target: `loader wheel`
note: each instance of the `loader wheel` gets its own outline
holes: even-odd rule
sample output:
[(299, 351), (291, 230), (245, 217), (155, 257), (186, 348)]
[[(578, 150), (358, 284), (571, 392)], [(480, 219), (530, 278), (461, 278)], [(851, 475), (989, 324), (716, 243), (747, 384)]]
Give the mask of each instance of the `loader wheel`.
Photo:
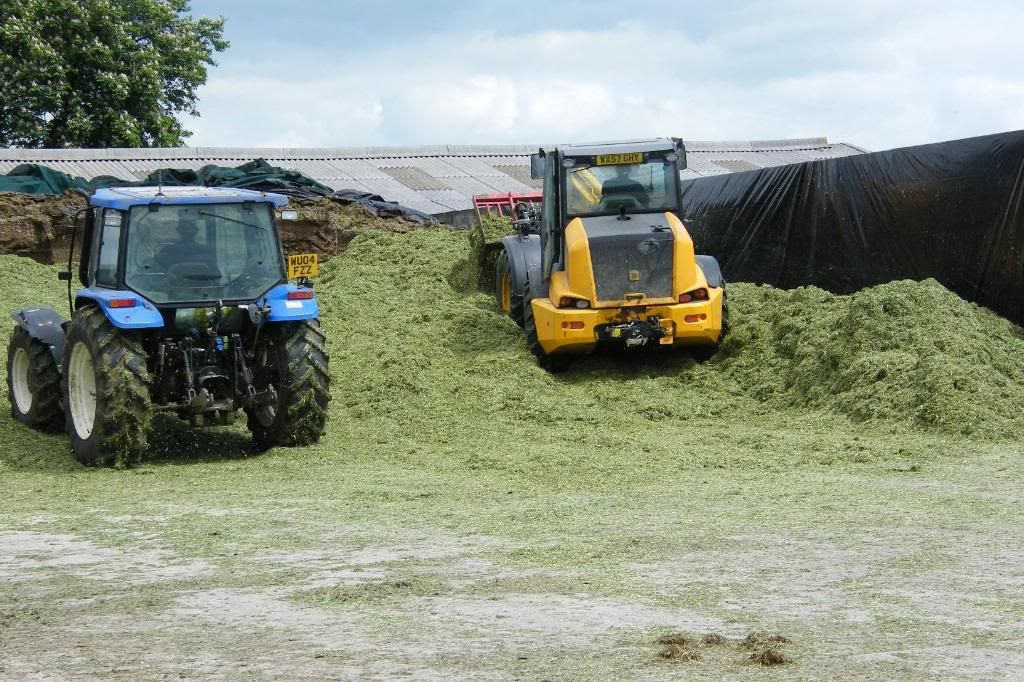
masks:
[(507, 251), (503, 249), (497, 260), (495, 289), (498, 304), (520, 327), (524, 326), (523, 305), (523, 297), (515, 294), (512, 290), (511, 268)]
[(535, 356), (540, 367), (552, 373), (559, 373), (567, 369), (570, 361), (569, 356), (548, 354), (541, 345), (538, 338), (531, 299), (527, 296), (524, 302), (524, 328), (529, 349)]
[(258, 448), (264, 450), (277, 446), (306, 446), (318, 442), (324, 433), (329, 399), (329, 371), (325, 337), (317, 320), (271, 325), (263, 329), (257, 350), (254, 368), (256, 391), (264, 391), (272, 387), (277, 397), (273, 402), (246, 407), (249, 429)]
[(78, 461), (87, 466), (124, 466), (138, 462), (146, 449), (151, 417), (151, 407), (146, 354), (138, 338), (111, 325), (101, 310), (91, 306), (76, 311), (69, 326), (62, 363), (65, 369), (62, 384), (62, 392), (66, 415), (66, 430), (71, 438), (73, 450)]
[(40, 341), (32, 339), (23, 328), (17, 327), (11, 335), (8, 352), (8, 393), (11, 404), (12, 417), (19, 422), (34, 428), (52, 432), (59, 431), (65, 422), (60, 404), (60, 376), (56, 362), (48, 346)]

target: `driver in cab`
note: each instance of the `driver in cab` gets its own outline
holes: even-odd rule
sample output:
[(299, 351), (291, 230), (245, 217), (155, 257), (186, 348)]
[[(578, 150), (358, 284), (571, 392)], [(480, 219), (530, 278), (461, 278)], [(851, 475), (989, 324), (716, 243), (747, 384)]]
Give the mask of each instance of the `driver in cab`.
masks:
[(641, 207), (645, 208), (649, 206), (650, 200), (650, 195), (644, 185), (631, 177), (630, 172), (634, 166), (626, 165), (619, 165), (614, 167), (614, 176), (604, 181), (601, 188), (602, 199), (617, 198), (625, 196), (635, 199)]
[(175, 242), (162, 246), (156, 255), (157, 262), (168, 270), (175, 266), (187, 263), (201, 266), (212, 274), (216, 271), (216, 257), (211, 247), (207, 244), (198, 242), (197, 237), (199, 228), (192, 216), (180, 215), (176, 229), (178, 238)]

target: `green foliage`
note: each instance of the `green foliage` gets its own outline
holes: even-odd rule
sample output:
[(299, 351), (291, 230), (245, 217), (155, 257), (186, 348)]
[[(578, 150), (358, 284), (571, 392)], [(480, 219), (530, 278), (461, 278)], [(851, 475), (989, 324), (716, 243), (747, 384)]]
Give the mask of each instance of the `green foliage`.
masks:
[(0, 146), (51, 147), (115, 147), (180, 146), (189, 135), (175, 115), (182, 114), (196, 115), (196, 89), (206, 82), (207, 67), (216, 65), (212, 55), (229, 47), (223, 36), (224, 19), (192, 18), (188, 0), (0, 0), (0, 83), (4, 83), (0, 106)]

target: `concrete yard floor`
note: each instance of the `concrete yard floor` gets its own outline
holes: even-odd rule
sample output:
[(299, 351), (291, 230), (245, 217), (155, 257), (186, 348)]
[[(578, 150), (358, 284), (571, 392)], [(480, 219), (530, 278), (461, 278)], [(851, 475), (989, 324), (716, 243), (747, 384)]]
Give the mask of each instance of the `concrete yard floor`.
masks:
[[(674, 458), (673, 453), (618, 459), (608, 481), (576, 474), (541, 478), (523, 457), (532, 447), (525, 433), (516, 449), (488, 453), (523, 465), (499, 470), (473, 465), (486, 433), (442, 446), (436, 456), (368, 454), (365, 435), (252, 457), (243, 431), (190, 432), (172, 424), (166, 437), (184, 442), (178, 454), (126, 471), (81, 469), (72, 463), (63, 437), (31, 433), (3, 417), (0, 436), (36, 453), (30, 461), (0, 455), (0, 677), (7, 679), (257, 679), (288, 678), (545, 679), (794, 678), (1009, 679), (1024, 676), (1024, 559), (1021, 450), (1014, 444), (954, 445), (926, 441), (915, 453), (888, 445), (900, 436), (865, 438), (839, 431), (828, 438), (851, 438), (876, 455), (860, 461), (774, 461), (763, 467)], [(774, 645), (790, 662), (767, 667), (750, 659), (756, 651), (741, 641), (753, 631), (778, 635), (790, 641)], [(680, 658), (657, 641), (668, 634), (692, 644)]]

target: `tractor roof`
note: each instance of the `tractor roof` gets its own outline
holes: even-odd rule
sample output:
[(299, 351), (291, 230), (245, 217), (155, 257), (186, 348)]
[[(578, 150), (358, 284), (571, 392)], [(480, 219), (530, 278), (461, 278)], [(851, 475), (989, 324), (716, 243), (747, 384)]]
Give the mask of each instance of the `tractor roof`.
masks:
[(677, 148), (677, 142), (670, 138), (655, 138), (639, 140), (565, 145), (559, 145), (558, 149), (562, 154), (572, 156), (594, 156), (599, 154), (633, 152), (652, 152), (673, 150)]
[(288, 205), (289, 198), (285, 195), (238, 188), (176, 186), (172, 187), (132, 187), (99, 189), (90, 198), (90, 206), (111, 208), (124, 210), (134, 206), (156, 203), (169, 205), (216, 204), (254, 202), (269, 203), (279, 207)]

